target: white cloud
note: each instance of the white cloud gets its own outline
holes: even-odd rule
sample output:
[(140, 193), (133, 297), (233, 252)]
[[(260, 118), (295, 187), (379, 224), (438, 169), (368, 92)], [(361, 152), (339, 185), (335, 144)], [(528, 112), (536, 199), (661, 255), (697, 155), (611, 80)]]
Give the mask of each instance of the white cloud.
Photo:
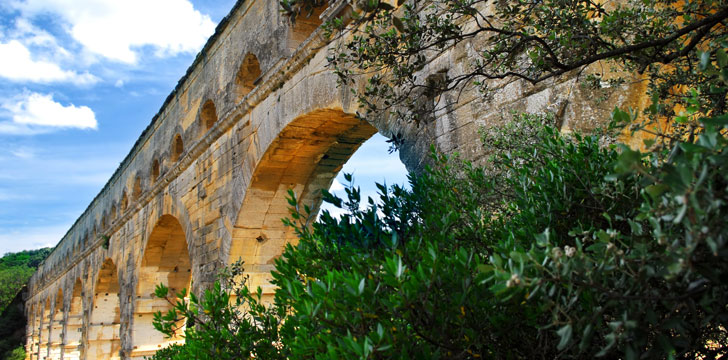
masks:
[(69, 229), (71, 224), (63, 224), (61, 225), (39, 226), (30, 226), (26, 228), (21, 228), (13, 229), (4, 233), (0, 234), (0, 255), (9, 252), (15, 252), (32, 249), (55, 246)]
[(10, 121), (0, 122), (0, 134), (23, 135), (29, 135), (47, 132), (63, 128), (96, 129), (97, 123), (94, 112), (87, 106), (76, 106), (72, 104), (65, 106), (53, 100), (52, 95), (46, 95), (35, 93), (26, 93), (17, 100), (2, 105), (10, 117)]
[(10, 151), (11, 154), (16, 157), (23, 159), (31, 159), (35, 157), (35, 153), (34, 149), (29, 148), (25, 147), (21, 147)]
[(52, 13), (60, 16), (72, 37), (92, 53), (120, 62), (133, 63), (137, 61), (137, 49), (148, 45), (154, 48), (157, 56), (175, 55), (179, 53), (192, 53), (198, 51), (214, 30), (215, 25), (208, 16), (198, 12), (188, 0), (49, 0), (17, 0), (13, 5), (27, 16)]
[(328, 191), (331, 192), (335, 192), (342, 191), (346, 188), (335, 178), (332, 183)]
[(25, 18), (15, 18), (15, 27), (9, 36), (14, 39), (22, 39), (22, 42), (27, 45), (32, 45), (48, 47), (58, 50), (64, 55), (70, 55), (67, 51), (59, 46), (55, 37), (46, 31), (37, 27)]
[(43, 60), (34, 60), (29, 49), (19, 41), (12, 40), (7, 43), (0, 43), (0, 76), (8, 79), (12, 81), (23, 82), (37, 82), (41, 83), (58, 82), (70, 82), (79, 85), (89, 85), (97, 82), (98, 78), (88, 73), (79, 74), (73, 71), (63, 70), (55, 63)]

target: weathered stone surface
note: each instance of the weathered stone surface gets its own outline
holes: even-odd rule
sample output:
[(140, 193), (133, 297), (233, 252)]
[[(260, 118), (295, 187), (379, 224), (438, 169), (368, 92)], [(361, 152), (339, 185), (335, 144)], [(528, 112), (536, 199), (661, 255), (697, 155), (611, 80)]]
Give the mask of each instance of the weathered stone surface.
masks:
[[(180, 339), (166, 340), (151, 327), (151, 312), (169, 309), (164, 302), (150, 298), (155, 285), (162, 282), (177, 290), (187, 287), (198, 293), (213, 282), (218, 269), (242, 257), (254, 286), (260, 285), (267, 295), (275, 290), (268, 283), (273, 262), (286, 244), (297, 239), (279, 220), (288, 214), (287, 189), (294, 189), (302, 203), (320, 206), (320, 189), (328, 188), (338, 171), (359, 146), (377, 131), (387, 136), (401, 132), (405, 140), (399, 156), (411, 172), (422, 168), (432, 146), (444, 152), (458, 152), (464, 157), (478, 162), (485, 155), (477, 135), (481, 127), (498, 126), (511, 111), (555, 111), (565, 129), (587, 129), (603, 123), (611, 109), (601, 108), (572, 75), (534, 87), (519, 81), (501, 82), (486, 102), (474, 88), (459, 94), (446, 93), (433, 100), (442, 103), (429, 122), (418, 127), (385, 119), (358, 120), (354, 115), (357, 109), (348, 90), (337, 87), (336, 76), (326, 68), (327, 45), (321, 37), (316, 16), (292, 26), (279, 10), (277, 0), (238, 1), (110, 180), (31, 279), (26, 307), (29, 320), (27, 349), (30, 359), (88, 359), (139, 358)], [(429, 63), (425, 72), (464, 72), (471, 49), (463, 44)], [(603, 92), (604, 104), (637, 103), (645, 89), (629, 87)], [(322, 17), (337, 15), (331, 11), (324, 11)], [(338, 0), (330, 8), (341, 8)]]

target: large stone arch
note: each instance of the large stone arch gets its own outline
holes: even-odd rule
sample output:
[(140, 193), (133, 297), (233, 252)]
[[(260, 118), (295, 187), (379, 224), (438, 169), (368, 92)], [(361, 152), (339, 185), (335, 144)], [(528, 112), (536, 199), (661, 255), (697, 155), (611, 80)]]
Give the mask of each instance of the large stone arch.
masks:
[(117, 266), (112, 259), (107, 258), (103, 263), (98, 273), (93, 290), (93, 300), (87, 332), (88, 348), (86, 352), (86, 359), (120, 359), (119, 352), (121, 348), (120, 329), (121, 320), (119, 276)]
[[(131, 358), (140, 360), (145, 356), (149, 356), (161, 348), (183, 341), (181, 337), (167, 338), (153, 327), (153, 314), (158, 311), (165, 313), (173, 307), (164, 299), (154, 297), (155, 287), (161, 283), (168, 286), (171, 296), (186, 288), (189, 293), (192, 277), (192, 266), (188, 246), (188, 240), (182, 224), (177, 218), (166, 213), (158, 219), (147, 238), (140, 267), (138, 273), (135, 296), (134, 314), (132, 324), (132, 345)], [(180, 322), (179, 334), (183, 334), (184, 322)]]
[(241, 259), (245, 262), (245, 268), (253, 287), (261, 286), (265, 295), (274, 292), (269, 282), (274, 259), (280, 255), (286, 244), (297, 240), (293, 230), (283, 225), (281, 219), (288, 216), (290, 206), (286, 199), (289, 188), (295, 192), (302, 210), (304, 205), (311, 207), (311, 215), (315, 216), (321, 203), (321, 189), (328, 189), (341, 168), (361, 144), (378, 131), (374, 126), (340, 109), (320, 109), (292, 119), (276, 136), (257, 163), (233, 227), (228, 263)]

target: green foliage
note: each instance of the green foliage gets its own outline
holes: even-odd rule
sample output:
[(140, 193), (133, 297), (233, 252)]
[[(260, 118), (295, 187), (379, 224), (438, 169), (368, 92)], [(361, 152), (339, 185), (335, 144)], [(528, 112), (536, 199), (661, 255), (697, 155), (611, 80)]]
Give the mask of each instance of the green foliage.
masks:
[(26, 283), (36, 268), (48, 255), (52, 250), (50, 247), (37, 250), (29, 250), (16, 253), (6, 253), (0, 260), (0, 312), (2, 312)]
[[(188, 300), (184, 299), (188, 296), (185, 290), (175, 295), (177, 300), (167, 299), (176, 306), (165, 314), (159, 312), (155, 314), (154, 323), (155, 328), (168, 336), (178, 335), (183, 332), (186, 339), (185, 346), (173, 346), (155, 354), (154, 359), (240, 359), (249, 358), (256, 354), (263, 359), (275, 359), (278, 354), (276, 339), (285, 314), (279, 309), (266, 307), (262, 304), (260, 291), (256, 292), (250, 291), (247, 285), (247, 278), (242, 276), (243, 272), (242, 263), (235, 263), (220, 275), (220, 279), (211, 289), (207, 289), (200, 298), (191, 293)], [(167, 298), (169, 289), (161, 284), (156, 288), (155, 295), (161, 298)]]
[(4, 309), (12, 300), (27, 282), (35, 270), (35, 269), (24, 266), (13, 266), (0, 271), (0, 311)]
[(18, 294), (0, 315), (0, 359), (17, 358), (21, 350), (24, 359), (24, 344), (26, 320), (23, 311), (23, 300), (21, 294)]
[[(726, 290), (725, 237), (726, 139), (713, 130), (701, 136), (695, 152), (686, 152), (669, 163), (650, 163), (651, 158), (599, 147), (598, 136), (562, 137), (550, 127), (532, 123), (535, 140), (516, 152), (536, 154), (531, 162), (510, 154), (495, 155), (494, 164), (501, 171), (491, 177), (473, 166), (455, 167), (444, 157), (428, 175), (413, 180), (413, 191), (381, 188), (380, 202), (360, 211), (358, 190), (350, 187), (345, 201), (327, 194), (326, 199), (350, 211), (341, 220), (324, 213), (312, 229), (302, 226), (311, 214), (292, 214), (301, 239), (296, 248), (289, 245), (276, 265), (275, 282), (279, 287), (273, 307), (260, 307), (260, 298), (243, 287), (226, 291), (218, 284), (200, 300), (191, 297), (190, 306), (178, 302), (178, 312), (197, 319), (201, 308), (210, 318), (196, 320), (197, 329), (188, 329), (187, 343), (172, 358), (245, 357), (254, 352), (261, 358), (477, 358), (585, 357), (594, 356), (710, 358), (726, 352)], [(638, 170), (614, 174), (613, 165), (637, 160)], [(493, 180), (506, 181), (512, 192), (501, 197)], [(168, 314), (167, 325), (179, 319), (179, 313)], [(229, 280), (240, 274), (238, 270), (222, 278)], [(233, 306), (227, 306), (231, 294), (236, 294)], [(508, 199), (499, 205), (495, 198)]]
[(19, 346), (10, 352), (5, 358), (7, 360), (24, 360), (26, 356), (26, 354), (25, 350), (23, 346)]
[(26, 266), (32, 268), (37, 268), (44, 259), (49, 255), (53, 248), (43, 248), (36, 250), (27, 250), (16, 253), (7, 253), (2, 257), (0, 259), (0, 270), (16, 266)]
[[(325, 213), (310, 227), (306, 226), (312, 214), (295, 209), (289, 222), (301, 237), (298, 246), (287, 245), (273, 275), (277, 289), (274, 304), (268, 307), (237, 278), (241, 273), (239, 264), (200, 299), (177, 303), (177, 311), (156, 319), (162, 329), (184, 316), (195, 319), (196, 328), (187, 328), (187, 345), (176, 348), (168, 358), (246, 357), (339, 359), (344, 358), (616, 358), (714, 358), (727, 353), (728, 287), (723, 279), (728, 275), (726, 240), (728, 161), (723, 117), (704, 118), (705, 128), (694, 143), (679, 143), (680, 152), (666, 161), (661, 153), (646, 153), (600, 145), (606, 138), (600, 135), (561, 135), (543, 118), (532, 116), (517, 117), (517, 123), (483, 136), (486, 146), (511, 147), (492, 156), (492, 169), (484, 169), (441, 156), (425, 176), (412, 178), (412, 190), (380, 186), (380, 199), (361, 211), (358, 188), (348, 187), (346, 200), (324, 192), (325, 200), (349, 211), (340, 220)], [(198, 317), (202, 308), (207, 318)]]
[[(566, 74), (580, 74), (588, 65), (599, 64), (584, 80), (596, 88), (608, 83), (610, 87), (628, 81), (624, 74), (634, 72), (646, 75), (650, 92), (663, 105), (653, 114), (661, 116), (686, 116), (673, 105), (683, 102), (686, 88), (696, 89), (698, 99), (721, 113), (726, 110), (725, 87), (703, 86), (725, 75), (714, 69), (714, 64), (728, 61), (723, 40), (727, 33), (724, 23), (728, 15), (728, 4), (723, 0), (686, 2), (673, 0), (632, 0), (609, 3), (584, 0), (509, 1), (474, 0), (411, 0), (398, 2), (401, 6), (394, 9), (383, 1), (355, 1), (351, 22), (335, 19), (324, 25), (328, 33), (345, 38), (328, 54), (329, 65), (338, 75), (342, 86), (350, 87), (368, 116), (393, 115), (404, 121), (420, 122), (430, 113), (424, 104), (432, 103), (438, 94), (452, 90), (462, 90), (475, 84), (486, 99), (503, 81), (522, 80), (534, 84)], [(468, 53), (464, 66), (453, 71), (446, 68), (426, 70), (441, 73), (421, 73), (433, 59), (454, 49)], [(312, 6), (318, 0), (295, 0), (297, 6)], [(294, 19), (297, 12), (286, 12)], [(437, 106), (448, 106), (440, 99)], [(698, 67), (707, 71), (695, 72)]]
[(23, 339), (25, 335), (24, 330), (27, 323), (22, 311), (23, 301), (20, 292), (37, 267), (51, 252), (51, 247), (41, 249), (24, 251), (16, 253), (8, 253), (0, 258), (0, 358), (7, 359), (25, 359)]
[[(726, 244), (728, 237), (728, 119), (724, 109), (728, 62), (723, 25), (709, 24), (717, 17), (725, 18), (725, 4), (714, 1), (678, 4), (670, 2), (627, 2), (608, 9), (591, 2), (499, 2), (494, 5), (500, 27), (510, 26), (512, 34), (487, 28), (494, 37), (482, 56), (503, 66), (482, 68), (476, 75), (486, 78), (521, 71), (507, 76), (557, 76), (564, 64), (583, 66), (595, 56), (620, 62), (624, 68), (645, 71), (650, 77), (653, 102), (645, 112), (613, 110), (612, 124), (644, 123), (632, 129), (652, 133), (644, 152), (615, 143), (611, 132), (561, 134), (550, 115), (516, 114), (511, 124), (482, 132), (484, 148), (493, 152), (485, 169), (436, 153), (434, 165), (422, 175), (411, 177), (411, 189), (379, 187), (379, 200), (368, 199), (364, 210), (358, 189), (349, 185), (345, 200), (324, 191), (323, 200), (348, 211), (339, 219), (324, 211), (315, 223), (308, 207), (299, 208), (292, 192), (289, 202), (294, 209), (286, 223), (295, 229), (300, 242), (286, 247), (272, 275), (277, 289), (271, 305), (263, 305), (262, 293), (248, 289), (241, 264), (237, 264), (200, 298), (179, 294), (175, 310), (156, 316), (155, 326), (170, 336), (186, 317), (186, 344), (157, 354), (156, 359), (218, 358), (361, 359), (517, 359), (543, 358), (706, 359), (725, 357), (728, 352), (728, 251)], [(484, 1), (433, 1), (433, 14), (407, 5), (397, 15), (382, 7), (363, 8), (360, 20), (369, 25), (346, 51), (329, 59), (345, 83), (356, 69), (387, 70), (387, 79), (374, 75), (362, 98), (374, 104), (389, 100), (417, 103), (413, 75), (425, 62), (423, 44), (439, 50), (469, 36), (460, 27), (463, 17), (484, 17), (480, 27), (492, 24), (472, 6)], [(427, 86), (452, 86), (447, 76), (428, 80)], [(658, 118), (671, 129), (653, 129), (648, 124)], [(677, 68), (667, 75), (656, 63), (671, 63)], [(515, 46), (523, 57), (512, 61), (506, 54)], [(688, 85), (688, 89), (674, 97), (675, 85)], [(451, 34), (451, 39), (438, 43), (440, 34)], [(156, 295), (166, 298), (167, 290), (161, 286)]]

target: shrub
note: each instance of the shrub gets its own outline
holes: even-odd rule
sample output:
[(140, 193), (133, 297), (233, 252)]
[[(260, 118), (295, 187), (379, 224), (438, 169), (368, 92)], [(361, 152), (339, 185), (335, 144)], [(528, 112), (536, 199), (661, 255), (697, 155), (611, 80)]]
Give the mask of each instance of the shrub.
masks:
[[(679, 125), (677, 133), (655, 132), (656, 138), (645, 140), (646, 153), (613, 143), (609, 132), (563, 135), (553, 125), (550, 115), (517, 115), (511, 125), (482, 132), (486, 148), (495, 150), (486, 169), (437, 154), (434, 165), (421, 176), (411, 176), (412, 190), (379, 185), (379, 197), (362, 210), (359, 189), (349, 186), (344, 200), (324, 191), (324, 200), (348, 211), (339, 219), (324, 211), (312, 226), (310, 208), (298, 208), (294, 193), (290, 193), (291, 218), (284, 221), (298, 233), (300, 243), (288, 246), (276, 263), (273, 283), (278, 286), (272, 305), (265, 305), (260, 291), (248, 289), (240, 262), (221, 275), (220, 280), (200, 298), (192, 296), (187, 304), (182, 293), (174, 310), (157, 316), (155, 325), (168, 335), (175, 331), (181, 317), (187, 317), (186, 344), (157, 354), (156, 359), (311, 358), (477, 359), (550, 358), (703, 359), (724, 357), (728, 350), (728, 268), (726, 242), (728, 238), (728, 117), (694, 92), (686, 100), (686, 111), (673, 120)], [(701, 67), (715, 75), (711, 86), (725, 88), (728, 77), (728, 56)], [(612, 123), (633, 123), (636, 117), (615, 108)], [(650, 115), (659, 116), (659, 99), (655, 99)], [(159, 286), (157, 296), (167, 297), (167, 288)]]

